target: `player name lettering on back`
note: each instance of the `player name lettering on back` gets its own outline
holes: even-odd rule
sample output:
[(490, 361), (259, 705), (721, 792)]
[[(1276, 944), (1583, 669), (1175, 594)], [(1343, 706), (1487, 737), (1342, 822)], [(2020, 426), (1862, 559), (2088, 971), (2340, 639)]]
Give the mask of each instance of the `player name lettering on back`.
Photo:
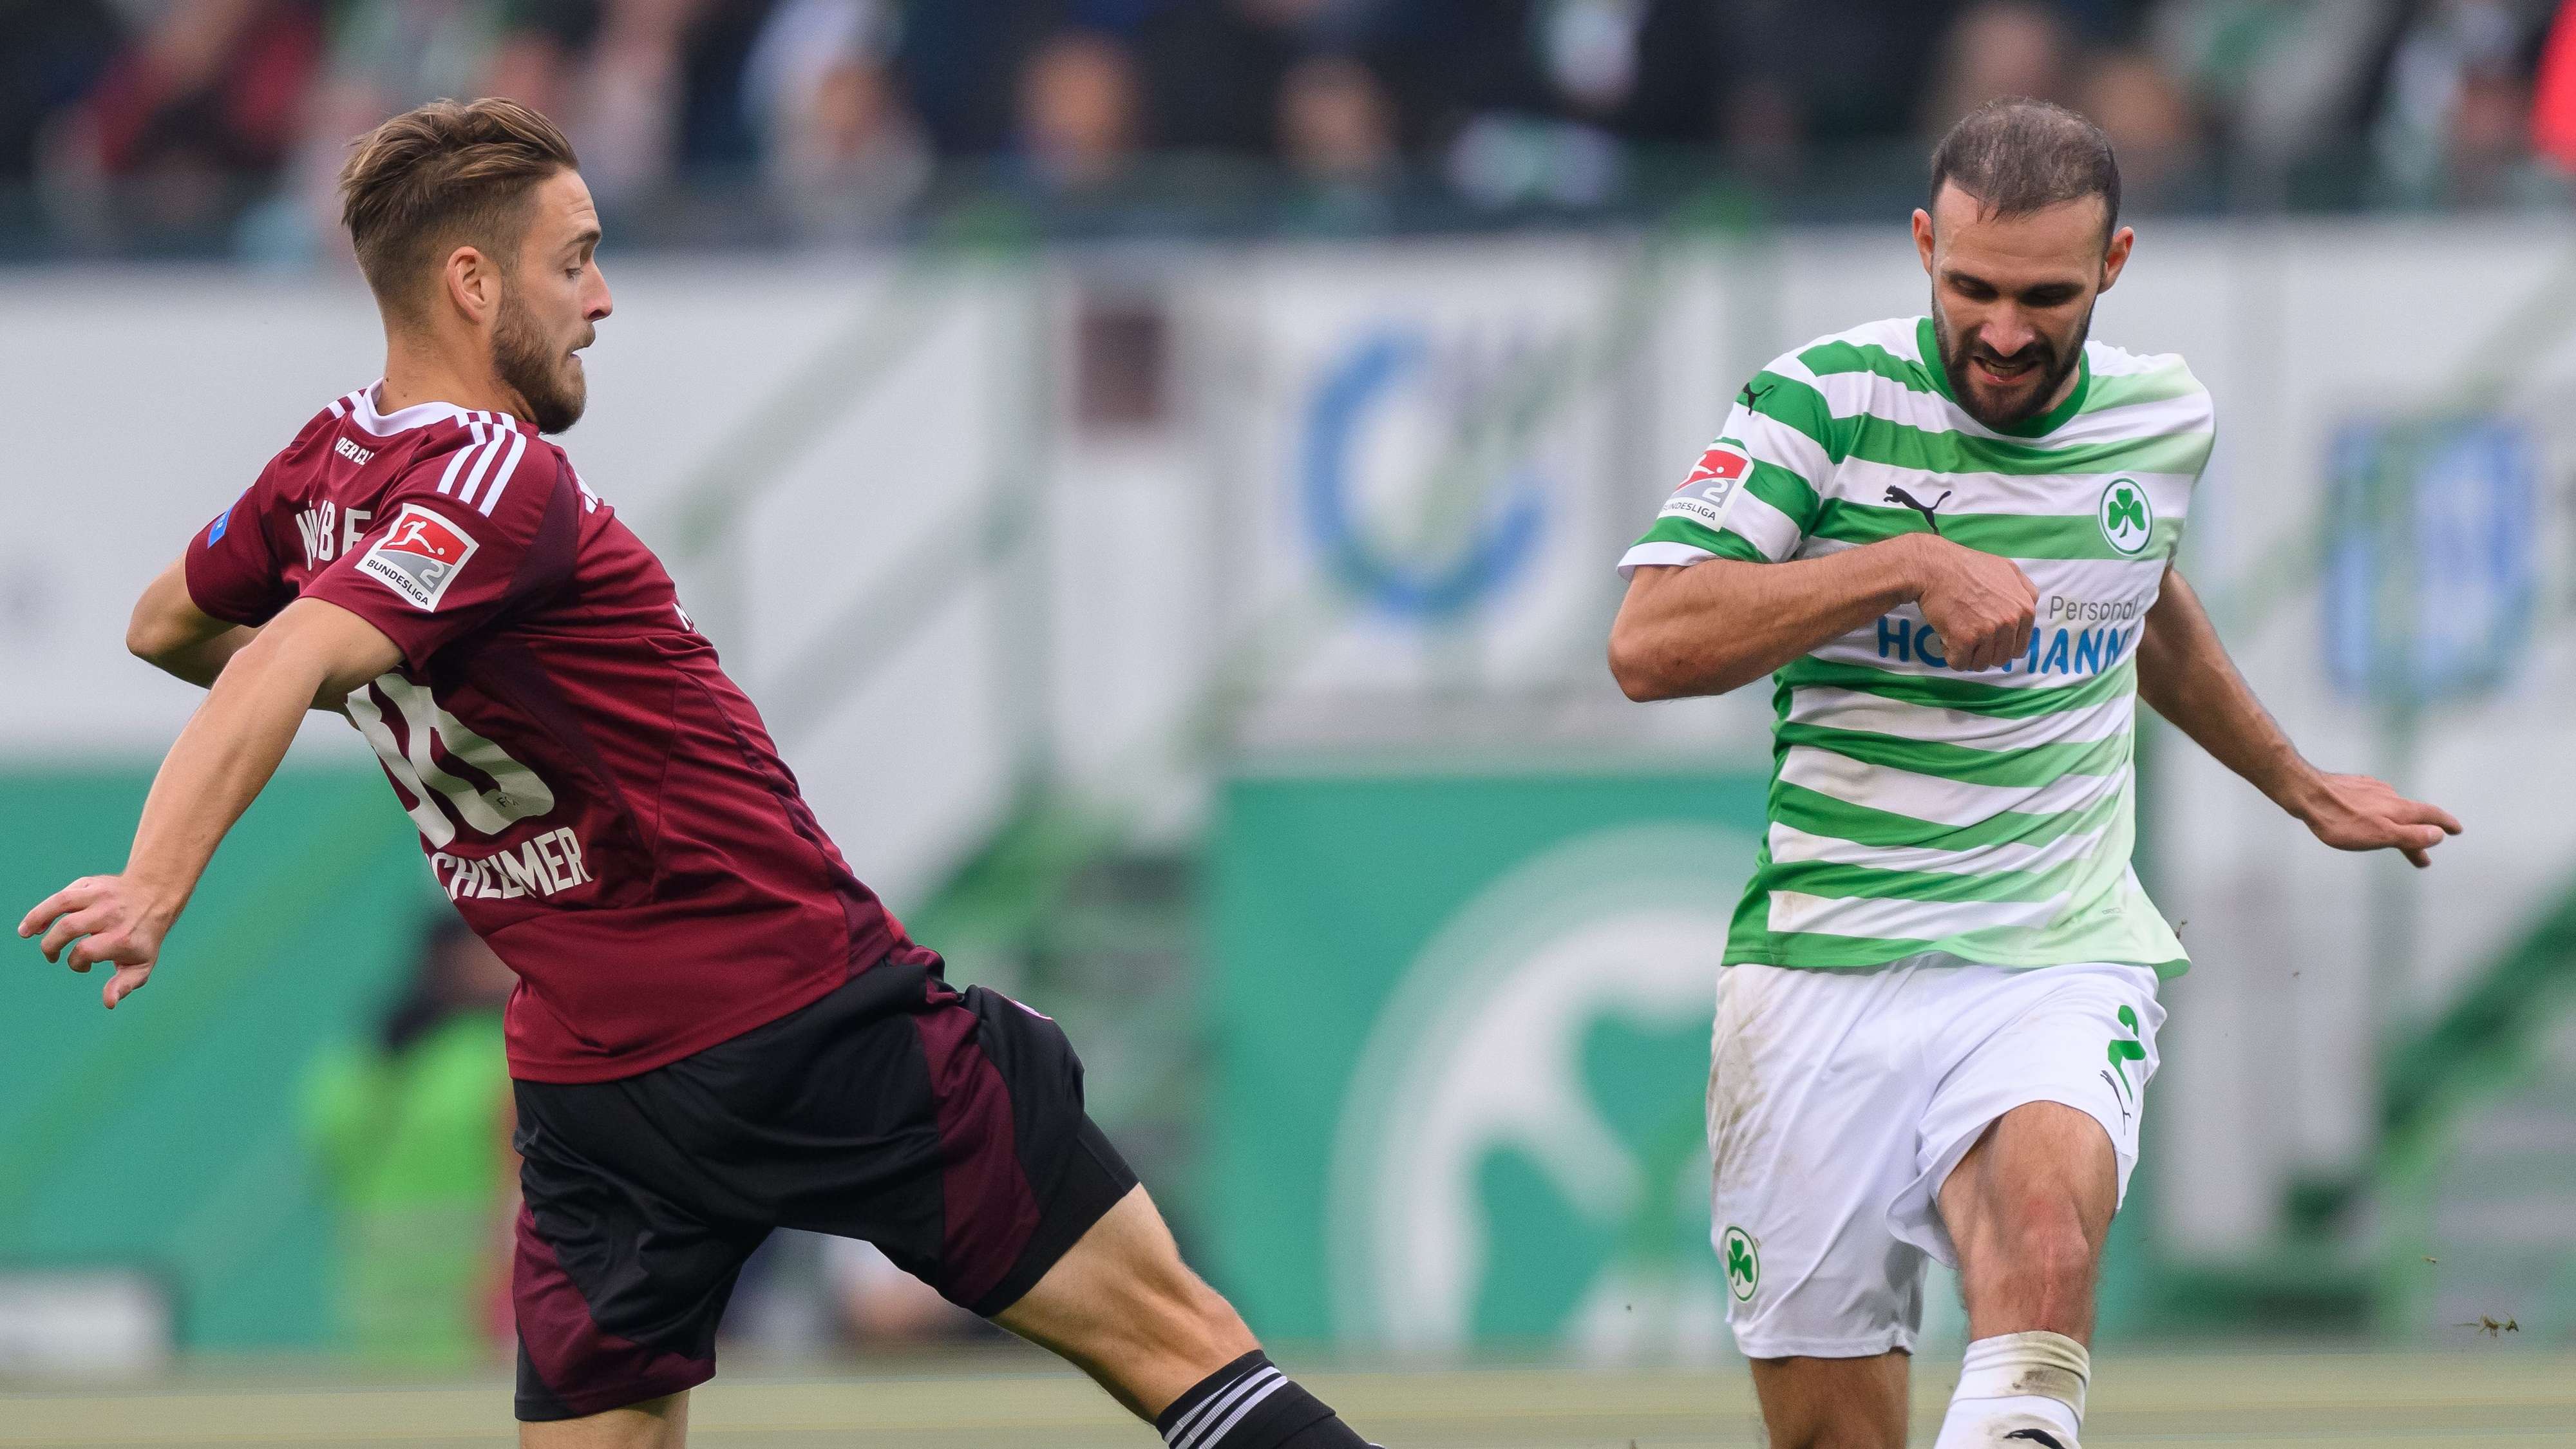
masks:
[(572, 828), (564, 827), (535, 837), (514, 848), (479, 857), (460, 856), (443, 851), (430, 855), (432, 872), (450, 899), (548, 897), (593, 880), (585, 865), (580, 843)]
[(324, 500), (316, 506), (299, 512), (295, 520), (304, 547), (306, 567), (316, 568), (353, 549), (373, 515), (370, 511), (356, 509), (340, 510), (334, 501)]

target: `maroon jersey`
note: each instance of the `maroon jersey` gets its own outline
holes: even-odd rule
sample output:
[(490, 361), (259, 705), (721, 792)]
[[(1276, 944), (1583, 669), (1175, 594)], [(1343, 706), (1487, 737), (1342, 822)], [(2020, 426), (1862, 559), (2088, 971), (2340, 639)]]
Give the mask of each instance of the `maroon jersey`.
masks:
[(331, 403), (189, 547), (185, 577), (197, 607), (217, 619), (260, 625), (297, 597), (322, 598), (371, 622), (403, 651), (403, 665), (350, 696), (346, 712), (377, 752), (442, 890), (520, 978), (506, 1017), (512, 1075), (544, 1082), (595, 1082), (644, 1072), (761, 1025), (813, 1001), (890, 954), (926, 961), (821, 830), (753, 708), (688, 618), (661, 563), (581, 481), (560, 448), (510, 416), (427, 403), (382, 415), (370, 386)]

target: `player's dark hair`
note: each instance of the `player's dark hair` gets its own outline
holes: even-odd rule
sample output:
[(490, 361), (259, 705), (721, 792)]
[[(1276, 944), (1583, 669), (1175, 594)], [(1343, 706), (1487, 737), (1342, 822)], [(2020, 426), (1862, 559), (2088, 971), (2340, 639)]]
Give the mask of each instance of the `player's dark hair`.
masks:
[(530, 195), (538, 184), (579, 163), (562, 131), (536, 110), (513, 100), (488, 98), (469, 102), (438, 100), (393, 117), (359, 139), (340, 175), (343, 215), (358, 261), (380, 303), (399, 316), (416, 320), (423, 310), (426, 271), (459, 245), (471, 244), (506, 262), (528, 224)]
[(2063, 106), (2027, 97), (2006, 97), (1985, 103), (1960, 120), (1938, 144), (1931, 159), (1930, 198), (1936, 204), (1944, 185), (1954, 185), (1978, 201), (1985, 214), (2002, 218), (2025, 216), (2051, 206), (2091, 196), (2103, 198), (2105, 243), (2116, 232), (2121, 198), (2120, 174), (2109, 137), (2093, 122)]

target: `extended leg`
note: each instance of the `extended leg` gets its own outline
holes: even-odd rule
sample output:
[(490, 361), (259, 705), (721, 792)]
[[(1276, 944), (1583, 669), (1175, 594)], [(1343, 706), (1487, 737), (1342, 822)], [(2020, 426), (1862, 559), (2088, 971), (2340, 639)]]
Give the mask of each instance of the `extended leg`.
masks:
[(1906, 1438), (1910, 1357), (1902, 1351), (1855, 1359), (1787, 1358), (1753, 1361), (1752, 1374), (1771, 1449), (1902, 1449)]
[(2103, 1126), (2088, 1113), (2052, 1101), (2016, 1107), (1994, 1123), (1941, 1187), (1938, 1206), (1958, 1253), (1971, 1336), (1960, 1384), (1935, 1448), (2075, 1449), (2087, 1378), (2099, 1258), (2118, 1199), (2118, 1170), (2113, 1146)]
[(1229, 1304), (1186, 1266), (1148, 1194), (1139, 1186), (1107, 1213), (1018, 1301), (994, 1316), (994, 1321), (1079, 1366), (1133, 1413), (1154, 1423), (1174, 1449), (1360, 1449), (1364, 1442), (1318, 1400), (1267, 1362), (1252, 1334)]

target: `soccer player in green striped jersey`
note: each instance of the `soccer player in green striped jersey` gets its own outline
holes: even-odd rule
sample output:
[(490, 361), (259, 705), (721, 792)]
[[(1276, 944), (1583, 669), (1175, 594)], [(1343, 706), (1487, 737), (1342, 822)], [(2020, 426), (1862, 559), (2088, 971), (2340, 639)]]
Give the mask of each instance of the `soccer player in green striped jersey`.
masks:
[(1634, 699), (1719, 694), (1772, 674), (1777, 717), (1767, 839), (1727, 941), (1709, 1093), (1713, 1228), (1738, 1336), (1775, 1446), (1903, 1444), (1907, 1380), (1927, 1256), (1959, 1269), (1972, 1342), (1936, 1449), (2078, 1449), (2098, 1254), (2136, 1158), (2141, 1095), (2156, 1065), (2157, 983), (2185, 968), (2185, 952), (2132, 873), (2135, 700), (2147, 704), (2338, 849), (2399, 849), (2420, 867), (2458, 821), (2371, 778), (2320, 772), (2298, 753), (2242, 682), (2173, 559), (2214, 440), (2210, 397), (2179, 356), (2140, 356), (2088, 339), (2094, 305), (2131, 258), (2114, 156), (2098, 128), (2063, 108), (2018, 98), (1980, 108), (1942, 141), (1912, 234), (1932, 285), (1930, 315), (1861, 326), (1782, 355), (1744, 386), (1718, 440), (1620, 564), (1630, 586), (1609, 643), (1613, 674)]

